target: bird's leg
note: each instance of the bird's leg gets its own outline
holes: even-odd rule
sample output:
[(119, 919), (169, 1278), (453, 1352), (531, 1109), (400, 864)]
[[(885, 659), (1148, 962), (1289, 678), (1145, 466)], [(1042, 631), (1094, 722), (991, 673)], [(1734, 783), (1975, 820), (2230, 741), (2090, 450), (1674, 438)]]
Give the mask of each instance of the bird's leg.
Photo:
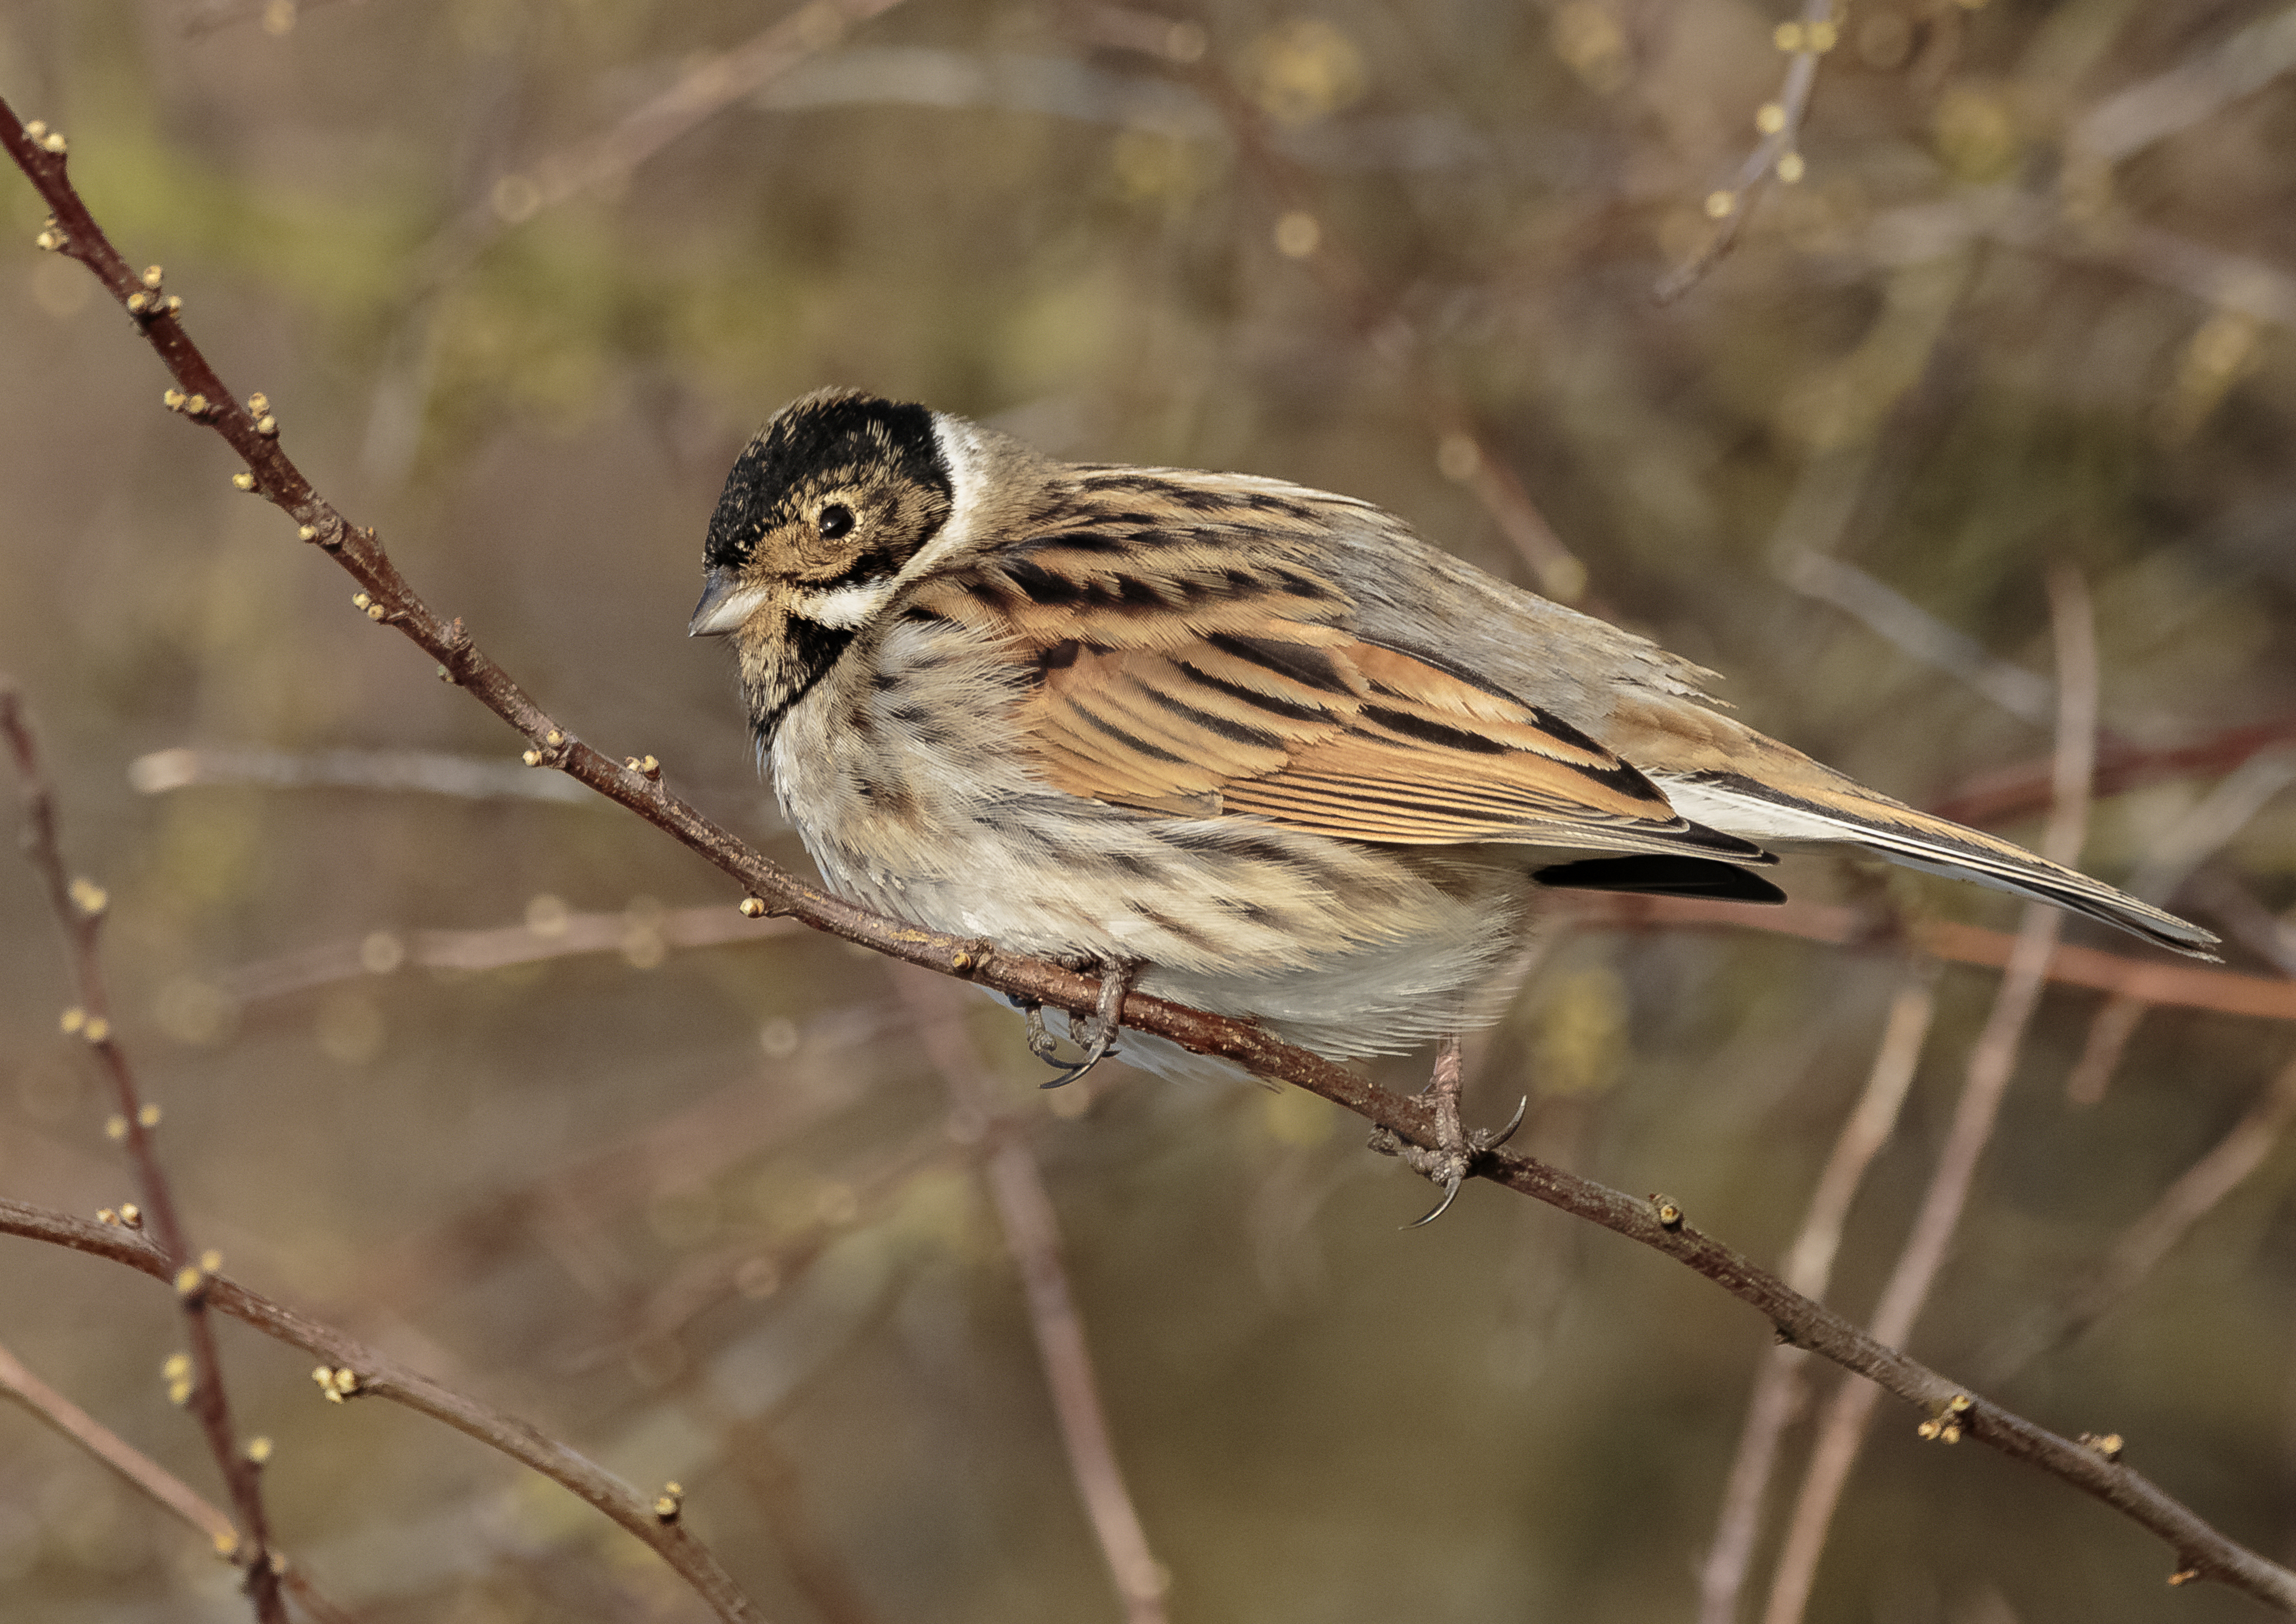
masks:
[[(1123, 1003), (1138, 974), (1138, 964), (1120, 962), (1107, 964), (1094, 1014), (1085, 1017), (1070, 1012), (1069, 1021), (1071, 1038), (1085, 1049), (1081, 1061), (1061, 1068), (1060, 1074), (1039, 1087), (1046, 1090), (1076, 1082), (1114, 1050)], [(1045, 1032), (1041, 1007), (1029, 1012), (1030, 1051), (1048, 1064), (1058, 1064), (1051, 1052), (1050, 1036)]]
[(1436, 1148), (1430, 1150), (1409, 1143), (1389, 1128), (1375, 1129), (1368, 1145), (1376, 1152), (1393, 1155), (1443, 1189), (1443, 1198), (1432, 1210), (1406, 1227), (1418, 1227), (1434, 1221), (1448, 1210), (1464, 1182), (1484, 1156), (1506, 1143), (1519, 1128), (1527, 1113), (1528, 1099), (1525, 1095), (1507, 1126), (1498, 1130), (1464, 1128), (1460, 1110), (1463, 1064), (1460, 1039), (1455, 1035), (1441, 1039), (1428, 1090), (1435, 1111)]

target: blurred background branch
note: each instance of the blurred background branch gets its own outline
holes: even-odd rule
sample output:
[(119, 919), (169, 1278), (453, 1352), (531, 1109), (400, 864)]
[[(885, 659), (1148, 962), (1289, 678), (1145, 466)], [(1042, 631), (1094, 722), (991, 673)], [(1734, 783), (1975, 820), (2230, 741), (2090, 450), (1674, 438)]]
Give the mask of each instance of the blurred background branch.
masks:
[[(552, 709), (642, 741), (719, 824), (801, 872), (805, 857), (750, 782), (750, 744), (717, 652), (680, 639), (697, 537), (734, 451), (778, 402), (851, 382), (996, 421), (1061, 455), (1251, 470), (1378, 501), (1463, 555), (1531, 585), (1598, 583), (1603, 609), (1727, 675), (1742, 717), (1919, 804), (2033, 840), (2050, 800), (2040, 732), (1934, 661), (2041, 683), (2046, 562), (2069, 556), (2092, 582), (2102, 665), (2090, 863), (2115, 882), (2188, 870), (2175, 895), (2236, 946), (2222, 970), (2153, 961), (2071, 926), (2040, 997), (1923, 1335), (1949, 1367), (1983, 1369), (1997, 1341), (2173, 1210), (2183, 1235), (2081, 1339), (1997, 1395), (2051, 1421), (2103, 1421), (2227, 1530), (2286, 1559), (2271, 1509), (2286, 1474), (2287, 1136), (2251, 1131), (2292, 1050), (2296, 808), (2246, 775), (2296, 717), (2291, 76), (2267, 77), (2286, 0), (1865, 0), (1837, 23), (1792, 147), (1799, 184), (1768, 187), (1691, 295), (1664, 308), (1648, 291), (1714, 229), (1703, 205), (1796, 66), (1742, 1), (1217, 4), (1185, 11), (1037, 0), (932, 0), (848, 26), (669, 138), (663, 100), (722, 88), (730, 60), (804, 8), (573, 6), (538, 0), (29, 0), (0, 17), (0, 82), (71, 135), (71, 160), (120, 240), (165, 249), (167, 283), (230, 371), (266, 390), (299, 456)], [(489, 720), (346, 613), (338, 578), (243, 500), (203, 438), (120, 409), (153, 384), (76, 266), (22, 250), (0, 278), (0, 332), (21, 379), (0, 536), (0, 648), (37, 677), (54, 771), (89, 849), (108, 852), (114, 1012), (168, 1097), (168, 1150), (200, 1234), (328, 1318), (473, 1392), (494, 1393), (634, 1483), (673, 1479), (726, 1569), (777, 1619), (1113, 1612), (993, 1212), (916, 1023), (848, 947), (739, 919), (708, 870), (631, 819), (569, 816), (529, 791), (283, 795), (254, 781), (137, 797), (128, 763), (226, 740), (303, 764), (405, 753), (497, 769)], [(1174, 1613), (1329, 1620), (1640, 1619), (1692, 1607), (1756, 1373), (1759, 1325), (1529, 1204), (1464, 1195), (1427, 1235), (1397, 1237), (1418, 1200), (1300, 1092), (1170, 1090), (1097, 1072), (1091, 1093), (1034, 1093), (1005, 1013), (972, 999), (964, 1031), (1006, 1087), (1057, 1211), (1128, 1477), (1171, 1571)], [(1557, 915), (1505, 1019), (1478, 1044), (1474, 1120), (1534, 1095), (1526, 1136), (1548, 1158), (1628, 1190), (1664, 1187), (1705, 1226), (1784, 1257), (1874, 1062), (1910, 948), (1943, 959), (1929, 1054), (1964, 1052), (2015, 937), (2001, 898), (1807, 859), (1785, 866), (1795, 901), (1728, 925), (1619, 899)], [(231, 1350), (237, 1397), (279, 1448), (282, 1543), (377, 1624), (466, 1616), (650, 1618), (693, 1608), (668, 1570), (578, 1505), (438, 1431), (312, 1402), (302, 1370)], [(1811, 1611), (1913, 1622), (2150, 1619), (2160, 1563), (2112, 1523), (1892, 1429), (1862, 1455), (1832, 1526)], [(160, 1514), (29, 1419), (0, 1412), (0, 1590), (44, 1622), (230, 1618), (246, 1607)], [(118, 1207), (95, 1080), (54, 1032), (53, 965), (29, 874), (0, 873), (0, 1185), (59, 1209)], [(169, 1305), (48, 1257), (0, 1254), (0, 1297), (34, 1368), (71, 1373), (73, 1394), (182, 1475), (150, 1374), (176, 1340)], [(1829, 1296), (1879, 1296), (1953, 1108), (1933, 1062), (1910, 1083), (1898, 1134), (1876, 1152), (1841, 1235)], [(620, 168), (518, 220), (545, 162), (602, 152)], [(1844, 592), (1814, 598), (1779, 574), (1805, 548)], [(42, 210), (20, 195), (7, 221), (29, 242)], [(1374, 1073), (1391, 1089), (1424, 1076), (1415, 1058)]]

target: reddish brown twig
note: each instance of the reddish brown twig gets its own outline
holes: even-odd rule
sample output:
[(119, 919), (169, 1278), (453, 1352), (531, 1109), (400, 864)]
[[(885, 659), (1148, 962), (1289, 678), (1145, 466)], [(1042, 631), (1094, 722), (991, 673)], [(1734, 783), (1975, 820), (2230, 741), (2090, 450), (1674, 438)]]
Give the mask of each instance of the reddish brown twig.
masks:
[[(135, 1489), (200, 1534), (219, 1553), (234, 1549), (238, 1537), (230, 1517), (161, 1465), (128, 1443), (31, 1371), (5, 1347), (0, 1345), (0, 1395), (11, 1398), (91, 1456), (109, 1466)], [(350, 1615), (321, 1595), (299, 1570), (291, 1565), (281, 1578), (284, 1589), (322, 1624), (350, 1624)]]
[(221, 1549), (243, 1567), (247, 1592), (263, 1624), (287, 1624), (277, 1562), (271, 1550), (258, 1462), (241, 1451), (234, 1439), (222, 1372), (204, 1303), (217, 1259), (213, 1254), (195, 1258), (152, 1141), (160, 1109), (141, 1100), (135, 1076), (115, 1031), (98, 942), (109, 899), (94, 882), (70, 878), (58, 840), (54, 804), (29, 723), (13, 684), (0, 677), (0, 734), (6, 739), (22, 784), (26, 854), (41, 876), (66, 946), (77, 1003), (63, 1016), (64, 1029), (85, 1042), (111, 1086), (115, 1106), (110, 1131), (124, 1143), (143, 1204), (139, 1217), (168, 1259), (183, 1314), (190, 1357), (189, 1381), (176, 1382), (174, 1393), (196, 1418), (226, 1483), (240, 1530)]
[[(641, 816), (742, 882), (751, 894), (744, 912), (789, 916), (875, 952), (1049, 1006), (1092, 1013), (1102, 988), (1094, 978), (984, 942), (935, 933), (868, 912), (800, 882), (668, 791), (650, 758), (618, 765), (559, 728), (456, 622), (443, 621), (407, 585), (372, 530), (357, 529), (314, 491), (258, 420), (231, 400), (170, 308), (142, 320), (147, 338), (202, 407), (200, 414), (248, 459), (247, 485), (283, 508), (366, 589), (356, 601), (371, 619), (391, 625), (440, 662), (443, 670), (529, 740), (528, 763), (562, 771)], [(1937, 1408), (1961, 1395), (1956, 1387), (1690, 1226), (1670, 1207), (1662, 1210), (1568, 1172), (1503, 1151), (1483, 1157), (1480, 1175), (1667, 1253), (1758, 1308), (1787, 1334), (1914, 1403)], [(2171, 1544), (2191, 1571), (2296, 1612), (2296, 1576), (2232, 1542), (2143, 1478), (1998, 1407), (1972, 1398), (1960, 1422), (1965, 1431), (2109, 1503)], [(1251, 1023), (1205, 1013), (1134, 991), (1122, 1001), (1120, 1023), (1314, 1092), (1424, 1148), (1436, 1146), (1434, 1114), (1427, 1100), (1396, 1095), (1320, 1056), (1279, 1042)], [(57, 214), (48, 235), (59, 250), (85, 261), (124, 307), (142, 283), (97, 228), (69, 181), (62, 152), (40, 146), (0, 101), (0, 140)], [(31, 1210), (38, 1224), (16, 1230), (8, 1204), (0, 1204), (0, 1228), (102, 1251), (68, 1219)]]
[[(2095, 791), (2101, 797), (2167, 779), (2227, 772), (2262, 751), (2296, 742), (2296, 718), (2226, 729), (2171, 747), (2142, 747), (2124, 742), (2101, 742)], [(2052, 774), (2051, 759), (2045, 758), (1994, 769), (1972, 776), (1932, 808), (1940, 816), (1968, 824), (1991, 824), (2025, 816), (2046, 807)]]
[(1168, 1579), (1152, 1550), (1117, 1456), (1085, 1333), (1063, 1264), (1056, 1215), (1021, 1124), (997, 1105), (996, 1085), (968, 1036), (945, 982), (898, 973), (897, 990), (916, 1014), (922, 1040), (947, 1087), (954, 1110), (969, 1125), (976, 1125), (986, 1146), (982, 1165), (1009, 1252), (1018, 1270), (1070, 1472), (1129, 1624), (1163, 1624)]
[[(1956, 922), (1926, 920), (1901, 929), (1882, 915), (1848, 907), (1794, 902), (1767, 907), (1685, 898), (1592, 895), (1555, 901), (1587, 924), (1619, 929), (1738, 929), (1786, 935), (1835, 947), (1913, 950), (1950, 963), (2002, 969), (2012, 960), (2017, 938), (2013, 934)], [(2046, 973), (2051, 983), (2093, 988), (2154, 1005), (2273, 1020), (2296, 1020), (2296, 979), (2249, 974), (2181, 962), (2142, 959), (2080, 946), (2060, 946)]]

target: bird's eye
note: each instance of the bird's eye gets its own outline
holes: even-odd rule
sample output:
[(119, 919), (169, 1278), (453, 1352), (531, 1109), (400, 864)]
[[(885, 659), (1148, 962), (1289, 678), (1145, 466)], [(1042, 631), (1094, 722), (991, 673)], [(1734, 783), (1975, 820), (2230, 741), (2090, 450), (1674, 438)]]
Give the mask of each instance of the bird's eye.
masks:
[(855, 515), (849, 507), (841, 504), (831, 504), (822, 509), (816, 518), (816, 529), (820, 537), (825, 539), (836, 539), (849, 533), (856, 526)]

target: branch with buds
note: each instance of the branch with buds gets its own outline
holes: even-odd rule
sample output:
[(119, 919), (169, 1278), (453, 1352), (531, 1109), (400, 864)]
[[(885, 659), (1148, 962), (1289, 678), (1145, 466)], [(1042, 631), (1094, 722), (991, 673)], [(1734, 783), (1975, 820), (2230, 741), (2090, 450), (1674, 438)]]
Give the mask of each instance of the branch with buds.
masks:
[[(179, 306), (151, 303), (154, 291), (107, 241), (69, 181), (61, 139), (34, 135), (0, 102), (0, 139), (54, 212), (43, 243), (81, 261), (134, 316), (174, 379), (168, 404), (222, 435), (246, 464), (233, 482), (275, 504), (296, 523), (300, 538), (330, 554), (359, 585), (354, 604), (372, 620), (396, 629), (436, 661), (441, 677), (466, 689), (525, 739), (527, 763), (562, 772), (633, 811), (708, 859), (743, 886), (743, 914), (787, 917), (877, 952), (1030, 1002), (1089, 1014), (1102, 996), (1100, 982), (1055, 964), (909, 925), (844, 902), (783, 871), (679, 798), (642, 753), (621, 760), (598, 751), (555, 720), (474, 642), (460, 620), (441, 619), (403, 578), (373, 530), (355, 526), (317, 493), (283, 450), (269, 401), (234, 398), (184, 330)], [(1660, 1198), (1639, 1199), (1503, 1148), (1476, 1157), (1473, 1173), (1593, 1222), (1681, 1261), (1756, 1308), (1788, 1340), (1866, 1377), (1923, 1411), (1929, 1435), (1945, 1441), (1971, 1438), (2033, 1464), (2111, 1505), (2169, 1543), (2177, 1579), (2210, 1579), (2296, 1612), (2296, 1575), (2232, 1541), (2112, 1454), (2039, 1428), (1883, 1343), (1693, 1226), (1679, 1206)], [(1121, 1002), (1121, 1023), (1323, 1095), (1407, 1144), (1439, 1152), (1435, 1109), (1427, 1098), (1398, 1095), (1314, 1054), (1280, 1043), (1257, 1027), (1134, 992)]]

